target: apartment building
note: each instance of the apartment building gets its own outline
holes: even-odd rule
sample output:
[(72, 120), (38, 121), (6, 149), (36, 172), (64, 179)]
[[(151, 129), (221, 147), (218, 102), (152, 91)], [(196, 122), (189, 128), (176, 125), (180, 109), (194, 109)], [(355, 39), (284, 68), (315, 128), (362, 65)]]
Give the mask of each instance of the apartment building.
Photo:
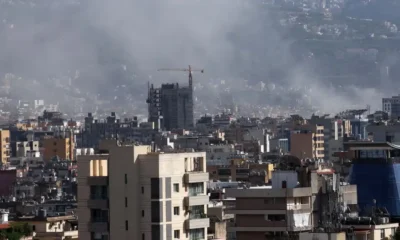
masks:
[(301, 188), (294, 188), (297, 184), (297, 173), (283, 171), (281, 172), (274, 172), (272, 183), (273, 187), (242, 189), (226, 189), (226, 196), (236, 198), (236, 208), (227, 212), (235, 214), (236, 218), (236, 225), (228, 229), (229, 232), (236, 232), (236, 240), (245, 240), (250, 239), (254, 240), (261, 239), (274, 239), (286, 232), (291, 233), (312, 230), (312, 225), (311, 188), (307, 187)]
[(252, 185), (263, 185), (269, 182), (271, 178), (272, 174), (271, 173), (273, 169), (273, 164), (263, 164), (248, 162), (239, 163), (232, 160), (229, 165), (211, 165), (207, 166), (207, 170), (210, 174), (210, 180), (217, 181), (222, 181), (226, 182), (231, 181), (239, 181), (248, 182)]
[[(352, 132), (352, 126), (350, 120), (342, 119), (338, 119), (330, 118), (325, 115), (323, 116), (319, 116), (313, 115), (309, 121), (310, 124), (316, 124), (320, 125), (324, 127), (324, 154), (326, 159), (330, 159), (335, 151), (342, 151), (343, 145), (343, 138), (345, 135), (350, 136)], [(336, 145), (333, 147), (330, 145)]]
[(1, 143), (0, 147), (1, 153), (0, 155), (1, 161), (3, 164), (7, 163), (10, 157), (10, 131), (8, 130), (0, 129), (0, 139)]
[(60, 137), (56, 136), (58, 137), (51, 137), (45, 138), (42, 140), (43, 154), (43, 159), (46, 161), (50, 161), (53, 157), (57, 156), (61, 158), (62, 159), (67, 159), (74, 160), (74, 156), (75, 142), (73, 137)]
[(17, 142), (12, 142), (11, 147), (13, 157), (25, 157), (27, 156), (29, 152), (39, 152), (39, 141), (15, 141)]
[(299, 158), (302, 159), (308, 158), (313, 159), (317, 158), (319, 159), (323, 159), (325, 150), (324, 145), (324, 127), (320, 125), (313, 125), (309, 124), (305, 125), (299, 126), (296, 130), (292, 131), (290, 139), (291, 145), (290, 154)]
[(225, 193), (227, 197), (235, 198), (235, 208), (227, 210), (227, 213), (231, 213), (235, 214), (236, 220), (235, 226), (229, 227), (228, 232), (230, 236), (235, 236), (237, 240), (245, 240), (250, 239), (254, 240), (279, 239), (284, 236), (291, 236), (291, 239), (298, 239), (299, 233), (309, 231), (325, 222), (329, 221), (326, 213), (332, 212), (328, 203), (334, 199), (345, 202), (349, 205), (357, 205), (357, 191), (356, 186), (352, 185), (342, 186), (338, 187), (341, 197), (336, 198), (330, 189), (335, 189), (336, 184), (330, 184), (335, 181), (336, 176), (330, 171), (315, 171), (311, 172), (310, 181), (304, 174), (308, 171), (298, 172), (291, 170), (274, 170), (272, 177), (272, 186), (237, 189), (226, 189)]
[(113, 240), (134, 239), (151, 240), (168, 239), (206, 239), (209, 222), (207, 215), (207, 206), (209, 199), (206, 193), (206, 183), (209, 178), (206, 168), (205, 152), (173, 152), (169, 153), (151, 152), (151, 146), (137, 146), (118, 144), (114, 141), (105, 141), (100, 144), (100, 149), (106, 149), (107, 154), (89, 155), (78, 156), (78, 166), (79, 170), (78, 187), (79, 236), (83, 239), (109, 239)]

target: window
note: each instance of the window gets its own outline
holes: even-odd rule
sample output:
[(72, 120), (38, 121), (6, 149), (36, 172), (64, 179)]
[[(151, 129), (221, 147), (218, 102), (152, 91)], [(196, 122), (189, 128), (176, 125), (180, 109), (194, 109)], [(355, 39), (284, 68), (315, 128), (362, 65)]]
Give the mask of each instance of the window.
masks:
[(174, 215), (177, 215), (178, 217), (179, 213), (179, 207), (174, 207)]
[(382, 236), (380, 236), (382, 240), (385, 239), (385, 230), (383, 229), (381, 229), (381, 234), (380, 235)]
[(151, 178), (151, 198), (154, 199), (159, 199), (161, 198), (161, 194), (160, 192), (162, 184), (162, 182), (160, 178)]
[(185, 172), (189, 171), (188, 170), (188, 158), (185, 158), (184, 160), (184, 164)]
[(265, 220), (272, 221), (285, 221), (286, 219), (286, 215), (278, 214), (271, 214), (263, 216), (265, 217)]
[(125, 229), (127, 232), (128, 228), (128, 221), (125, 221)]
[(204, 183), (190, 183), (188, 187), (189, 187), (189, 196), (195, 196), (204, 194)]
[(32, 225), (32, 231), (36, 232), (34, 231), (36, 231), (35, 225)]
[(144, 210), (142, 210), (142, 217), (144, 217), (145, 213), (144, 214)]
[(108, 217), (108, 210), (95, 209), (91, 209), (91, 221), (94, 222), (108, 222), (109, 218)]
[(159, 225), (152, 225), (151, 228), (151, 239), (153, 240), (157, 240), (161, 239), (161, 235), (162, 231), (161, 232), (162, 228), (161, 230), (162, 224), (161, 226)]
[(93, 199), (107, 199), (108, 197), (108, 187), (106, 186), (91, 186), (90, 189), (90, 198)]
[(204, 233), (204, 229), (202, 228), (198, 229), (193, 229), (189, 230), (189, 239), (204, 239), (205, 234)]
[(174, 192), (179, 192), (179, 185), (180, 184), (177, 183), (173, 184)]
[(141, 187), (141, 193), (144, 194), (144, 187)]
[(151, 222), (154, 223), (159, 223), (161, 222), (161, 218), (160, 209), (162, 209), (162, 202), (158, 201), (152, 201), (151, 204)]
[(128, 199), (129, 198), (125, 197), (125, 207), (128, 207)]
[(180, 231), (178, 230), (174, 230), (174, 239), (180, 239)]
[(129, 183), (128, 182), (127, 174), (125, 174), (125, 184)]

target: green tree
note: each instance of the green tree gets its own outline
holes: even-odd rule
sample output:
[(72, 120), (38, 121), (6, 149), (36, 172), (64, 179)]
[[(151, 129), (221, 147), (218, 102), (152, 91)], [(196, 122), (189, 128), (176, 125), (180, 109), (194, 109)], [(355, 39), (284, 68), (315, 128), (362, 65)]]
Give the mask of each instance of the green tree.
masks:
[(0, 240), (19, 240), (23, 237), (31, 236), (33, 232), (32, 227), (27, 223), (19, 222), (15, 222), (17, 223), (12, 223), (10, 224), (10, 228), (6, 229), (0, 231)]
[(392, 235), (392, 240), (400, 240), (400, 234), (399, 230), (397, 230), (394, 235), (393, 237)]

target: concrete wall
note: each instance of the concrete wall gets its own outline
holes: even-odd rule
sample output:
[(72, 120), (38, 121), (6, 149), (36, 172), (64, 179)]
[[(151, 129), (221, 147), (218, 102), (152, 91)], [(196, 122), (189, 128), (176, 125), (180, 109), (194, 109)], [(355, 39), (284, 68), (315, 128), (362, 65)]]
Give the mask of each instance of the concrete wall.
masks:
[[(78, 161), (78, 165), (79, 173), (77, 178), (78, 184), (78, 200), (77, 204), (78, 204), (77, 214), (79, 217), (78, 223), (79, 225), (78, 229), (79, 233), (79, 237), (83, 239), (90, 239), (91, 236), (88, 230), (88, 225), (91, 220), (91, 212), (88, 206), (88, 201), (90, 198), (90, 186), (86, 183), (88, 183), (88, 177), (93, 176), (100, 176), (95, 174), (99, 174), (99, 171), (94, 171), (92, 166), (96, 163), (100, 164), (105, 162), (109, 155), (86, 155), (84, 156), (79, 156)], [(103, 176), (107, 176), (104, 172), (100, 172)]]
[[(140, 203), (141, 187), (139, 183), (140, 168), (137, 160), (138, 154), (145, 154), (151, 150), (150, 146), (117, 146), (113, 140), (108, 143), (108, 148), (110, 152), (109, 165), (109, 194), (110, 216), (110, 231), (111, 239), (120, 240), (141, 239), (139, 224), (141, 217)], [(128, 204), (125, 206), (125, 197)], [(128, 225), (128, 229), (126, 229), (126, 220)]]
[(217, 239), (226, 239), (227, 235), (226, 226), (226, 222), (222, 221), (224, 222), (215, 222), (214, 231), (215, 231), (214, 238)]
[(313, 158), (313, 151), (312, 140), (313, 134), (311, 133), (293, 133), (292, 132), (290, 142), (291, 140), (291, 145), (290, 154), (297, 157), (301, 159), (306, 158)]
[(298, 180), (297, 172), (293, 171), (274, 171), (272, 175), (272, 188), (274, 188), (278, 189), (282, 188), (284, 180), (286, 183), (286, 188), (294, 188), (297, 186)]

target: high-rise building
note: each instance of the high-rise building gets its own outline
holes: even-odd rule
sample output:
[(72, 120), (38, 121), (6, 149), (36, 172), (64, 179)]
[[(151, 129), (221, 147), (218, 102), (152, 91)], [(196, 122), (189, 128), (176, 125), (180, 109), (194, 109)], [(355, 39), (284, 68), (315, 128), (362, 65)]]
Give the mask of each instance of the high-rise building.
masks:
[(209, 179), (206, 167), (205, 152), (179, 152), (169, 153), (151, 152), (151, 146), (138, 146), (117, 144), (113, 141), (107, 140), (100, 143), (100, 149), (107, 149), (103, 154), (78, 156), (78, 165), (80, 172), (78, 178), (78, 196), (79, 236), (83, 239), (104, 239), (119, 240), (142, 239), (146, 240), (173, 239), (206, 239), (209, 222), (207, 215), (207, 206), (209, 198), (206, 192), (206, 183)]
[(194, 124), (194, 115), (193, 92), (193, 87), (190, 80), (188, 87), (182, 87), (177, 84), (162, 84), (161, 88), (154, 88), (154, 85), (149, 86), (148, 97), (147, 101), (148, 105), (148, 121), (155, 123), (157, 128), (166, 130), (179, 129), (184, 129), (193, 128)]

